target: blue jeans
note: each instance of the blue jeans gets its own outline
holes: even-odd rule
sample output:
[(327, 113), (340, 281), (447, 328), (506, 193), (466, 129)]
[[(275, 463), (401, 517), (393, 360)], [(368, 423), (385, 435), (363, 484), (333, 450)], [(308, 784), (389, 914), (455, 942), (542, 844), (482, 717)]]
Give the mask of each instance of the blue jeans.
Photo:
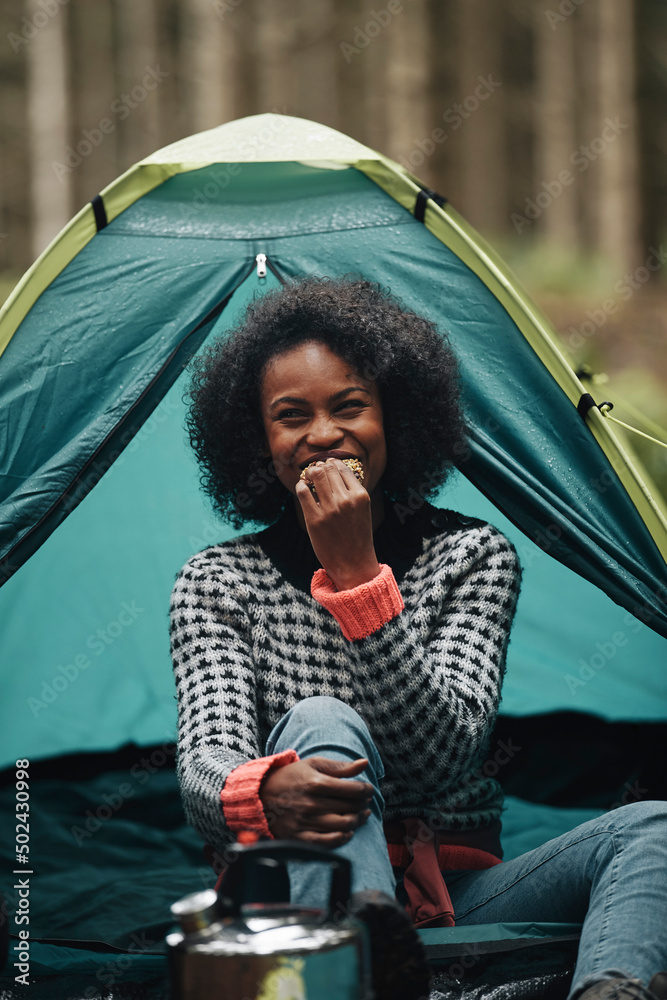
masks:
[[(596, 981), (617, 976), (639, 978), (646, 984), (653, 974), (667, 968), (667, 802), (637, 802), (606, 813), (520, 857), (483, 871), (457, 871), (444, 874), (453, 904), (457, 926), (511, 921), (579, 922), (583, 925), (573, 983), (568, 1000)], [(353, 709), (332, 697), (311, 697), (294, 706), (272, 730), (265, 751), (269, 755), (292, 747), (302, 758), (317, 755), (348, 761), (366, 756), (370, 764), (361, 777), (376, 788), (371, 817), (337, 853), (350, 859), (353, 865), (352, 892), (377, 888), (393, 896), (396, 890), (396, 876), (390, 864), (383, 829), (384, 804), (379, 785), (384, 774), (383, 765), (365, 723)], [(294, 865), (290, 866), (291, 899), (304, 905), (324, 906), (329, 874), (320, 866)]]

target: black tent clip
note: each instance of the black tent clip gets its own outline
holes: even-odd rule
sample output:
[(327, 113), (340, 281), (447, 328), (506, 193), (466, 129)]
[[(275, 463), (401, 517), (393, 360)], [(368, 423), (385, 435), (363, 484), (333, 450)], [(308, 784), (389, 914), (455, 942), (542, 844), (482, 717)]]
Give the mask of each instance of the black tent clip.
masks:
[(414, 212), (414, 216), (417, 221), (424, 222), (425, 211), (426, 203), (430, 197), (439, 207), (443, 207), (447, 200), (445, 197), (430, 189), (426, 188), (422, 188), (417, 195)]
[(97, 194), (92, 200), (91, 203), (93, 210), (96, 224), (97, 232), (106, 227), (108, 223), (106, 211), (101, 195)]
[(580, 416), (585, 420), (588, 413), (591, 408), (596, 407), (604, 414), (611, 411), (615, 405), (609, 401), (604, 401), (598, 405), (589, 393), (584, 393), (581, 397), (577, 405), (577, 410)]

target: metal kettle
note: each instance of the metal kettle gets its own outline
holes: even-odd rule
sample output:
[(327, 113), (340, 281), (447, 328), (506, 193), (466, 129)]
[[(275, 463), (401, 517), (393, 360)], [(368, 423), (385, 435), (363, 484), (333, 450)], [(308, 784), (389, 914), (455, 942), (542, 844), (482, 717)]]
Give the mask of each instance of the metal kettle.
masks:
[[(170, 908), (181, 927), (167, 936), (172, 1000), (367, 1000), (370, 995), (370, 959), (365, 927), (346, 916), (350, 890), (350, 861), (331, 852), (290, 841), (268, 841), (250, 845), (234, 845), (238, 856), (227, 871), (219, 893), (212, 890), (189, 894)], [(333, 868), (328, 909), (324, 911), (285, 903), (243, 903), (252, 880), (275, 871), (283, 862), (324, 862)]]

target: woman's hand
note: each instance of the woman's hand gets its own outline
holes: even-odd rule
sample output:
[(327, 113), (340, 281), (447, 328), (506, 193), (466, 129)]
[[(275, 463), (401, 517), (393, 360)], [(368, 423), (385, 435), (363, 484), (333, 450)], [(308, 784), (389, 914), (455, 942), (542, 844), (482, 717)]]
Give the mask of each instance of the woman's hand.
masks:
[(318, 756), (314, 756), (269, 771), (261, 783), (259, 794), (271, 833), (278, 839), (297, 839), (325, 848), (336, 848), (348, 842), (356, 829), (368, 820), (374, 787), (367, 782), (345, 780), (361, 773), (368, 765), (368, 759), (360, 759), (348, 763)]
[(296, 486), (296, 493), (300, 502), (309, 536), (315, 553), (321, 564), (339, 591), (349, 589), (372, 579), (381, 572), (373, 544), (371, 501), (368, 493), (351, 470), (340, 459), (330, 458), (307, 468), (307, 477), (317, 491), (317, 501), (307, 484), (301, 481)]

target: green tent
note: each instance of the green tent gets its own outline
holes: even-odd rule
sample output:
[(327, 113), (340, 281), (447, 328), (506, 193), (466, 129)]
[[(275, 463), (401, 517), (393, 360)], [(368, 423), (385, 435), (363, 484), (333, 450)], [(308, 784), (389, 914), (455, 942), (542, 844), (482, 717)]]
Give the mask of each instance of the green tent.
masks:
[[(172, 778), (175, 705), (168, 650), (167, 607), (174, 576), (191, 553), (234, 532), (215, 521), (198, 488), (198, 475), (183, 433), (184, 366), (206, 341), (232, 328), (253, 296), (301, 276), (358, 274), (380, 283), (447, 331), (460, 361), (471, 437), (457, 477), (435, 504), (490, 519), (514, 540), (524, 566), (524, 584), (510, 650), (502, 711), (506, 720), (587, 718), (654, 731), (666, 721), (667, 521), (664, 509), (612, 426), (565, 360), (548, 325), (492, 250), (444, 200), (391, 160), (328, 128), (300, 119), (267, 113), (229, 123), (173, 144), (138, 163), (81, 210), (26, 274), (0, 313), (0, 408), (3, 414), (3, 454), (0, 466), (0, 651), (5, 680), (0, 768), (26, 758), (71, 811), (62, 844), (43, 861), (57, 902), (59, 867), (73, 843), (83, 864), (82, 893), (94, 853), (139, 800), (139, 774), (151, 791)], [(42, 922), (34, 935), (44, 941), (44, 969), (68, 966), (66, 942), (82, 940), (75, 924)], [(165, 891), (169, 900), (188, 890), (197, 838), (179, 829), (186, 867)], [(81, 774), (82, 759), (101, 762), (82, 776), (103, 783), (76, 800), (63, 778)], [(101, 921), (97, 940), (126, 952), (131, 924), (115, 936)], [(404, 516), (421, 504), (427, 484), (417, 484)], [(135, 864), (130, 835), (120, 871)], [(558, 820), (565, 829), (582, 817), (578, 813)], [(121, 777), (104, 786), (104, 768)], [(142, 763), (141, 748), (151, 748), (149, 764)]]

